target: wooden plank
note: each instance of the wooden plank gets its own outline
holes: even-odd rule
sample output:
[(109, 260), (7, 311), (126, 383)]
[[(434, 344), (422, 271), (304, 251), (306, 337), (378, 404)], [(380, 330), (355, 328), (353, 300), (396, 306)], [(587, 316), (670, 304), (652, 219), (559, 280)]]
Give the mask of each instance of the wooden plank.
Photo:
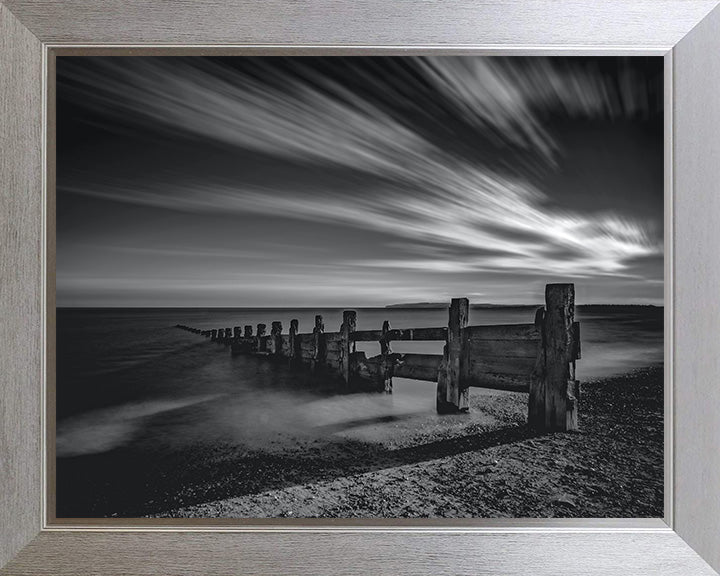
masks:
[(526, 324), (495, 325), (475, 326), (468, 326), (465, 330), (465, 337), (469, 340), (532, 340), (537, 341), (541, 339), (541, 334), (534, 324), (530, 323)]
[(447, 333), (447, 342), (445, 346), (442, 365), (439, 370), (436, 404), (437, 413), (450, 413), (468, 410), (468, 389), (461, 387), (462, 372), (464, 368), (463, 355), (464, 343), (467, 339), (464, 331), (467, 325), (469, 309), (469, 302), (467, 298), (457, 298), (451, 300)]
[(300, 350), (299, 354), (299, 358), (304, 361), (309, 361), (314, 360), (315, 356), (314, 352), (314, 348), (312, 349), (304, 349)]
[(352, 340), (357, 341), (380, 341), (383, 337), (388, 341), (444, 341), (447, 337), (447, 327), (427, 327), (425, 328), (393, 329), (384, 334), (381, 330), (358, 331), (352, 334)]
[(396, 364), (402, 364), (419, 367), (430, 367), (436, 369), (438, 368), (443, 358), (443, 355), (437, 354), (427, 354), (405, 353), (403, 354), (391, 354), (391, 360)]
[(255, 346), (255, 352), (265, 352), (265, 340), (266, 324), (262, 323), (258, 323), (256, 327)]
[(338, 343), (342, 342), (343, 338), (341, 332), (323, 332), (326, 344), (333, 343)]
[(429, 367), (396, 365), (394, 368), (393, 376), (431, 382), (437, 382), (438, 378), (438, 371)]
[(334, 341), (330, 340), (332, 341), (325, 340), (325, 345), (328, 352), (332, 351), (337, 352), (342, 349), (343, 345), (344, 344), (340, 341), (336, 340)]
[(273, 321), (271, 324), (271, 332), (269, 337), (266, 342), (266, 349), (269, 354), (276, 356), (280, 356), (282, 352), (282, 343), (281, 339), (282, 333), (282, 323), (279, 321)]
[(324, 357), (323, 363), (325, 368), (334, 370), (339, 371), (342, 377), (342, 368), (343, 364), (338, 354), (329, 354)]
[(294, 342), (293, 337), (289, 334), (279, 336), (281, 345), (280, 348), (280, 354), (288, 358), (292, 358), (293, 352), (292, 343)]
[(417, 354), (403, 354), (401, 355), (393, 355), (394, 359), (393, 364), (393, 376), (434, 382), (438, 382), (438, 373), (443, 359), (443, 355)]
[(394, 366), (390, 359), (392, 353), (391, 342), (388, 336), (392, 328), (389, 320), (384, 320), (382, 328), (382, 336), (380, 342), (381, 351), (380, 358), (380, 381), (378, 385), (382, 384), (382, 388), (387, 395), (393, 393), (393, 382)]
[(387, 338), (391, 341), (443, 341), (447, 339), (447, 327), (429, 327), (427, 328), (395, 329), (389, 331)]
[(302, 342), (299, 348), (301, 353), (311, 355), (309, 356), (314, 357), (315, 353), (315, 347), (314, 343), (310, 343), (310, 344)]
[(322, 315), (315, 315), (315, 325), (313, 329), (313, 355), (310, 364), (311, 371), (314, 371), (320, 368), (324, 364), (325, 350), (325, 342), (326, 340), (324, 332), (324, 324)]
[(472, 387), (527, 393), (530, 389), (531, 381), (530, 377), (523, 377), (500, 374), (484, 373), (473, 374), (464, 382), (467, 386)]
[(572, 352), (571, 348), (574, 316), (574, 284), (547, 284), (545, 294), (546, 302), (544, 319), (542, 321), (544, 364), (540, 372), (536, 374), (532, 381), (529, 400), (528, 417), (530, 426), (540, 431), (558, 431), (575, 430), (577, 426), (577, 399), (575, 393), (576, 386), (570, 372), (570, 365)]
[(480, 357), (484, 358), (488, 357), (527, 358), (535, 359), (539, 353), (540, 347), (540, 340), (469, 340), (466, 344), (468, 351), (469, 357)]
[(297, 359), (299, 351), (299, 339), (296, 337), (299, 329), (299, 319), (292, 319), (290, 322), (289, 334), (287, 336), (287, 341), (283, 336), (283, 349), (285, 354), (289, 359), (291, 367)]
[[(348, 389), (350, 382), (350, 359), (351, 347), (355, 345), (350, 340), (351, 333), (355, 331), (357, 320), (357, 313), (353, 310), (345, 310), (343, 313), (343, 320), (340, 331), (341, 337), (339, 351), (339, 367), (342, 379)], [(327, 337), (326, 342), (327, 345)]]
[(467, 359), (468, 365), (467, 373), (463, 375), (463, 379), (474, 375), (493, 374), (500, 374), (530, 377), (535, 367), (536, 358), (517, 358), (497, 357), (493, 358), (489, 357), (471, 357)]
[(305, 333), (301, 334), (297, 334), (296, 337), (302, 346), (307, 346), (314, 345), (315, 335), (311, 333)]
[(343, 358), (342, 352), (339, 350), (333, 350), (327, 349), (325, 355), (326, 361), (331, 361), (337, 363)]
[(351, 337), (352, 341), (359, 342), (379, 342), (383, 335), (382, 330), (363, 330), (352, 333)]
[(380, 355), (369, 358), (368, 359), (363, 351), (351, 353), (352, 379), (352, 385), (354, 389), (370, 392), (382, 392), (384, 389), (383, 372), (383, 357)]
[(579, 322), (573, 322), (572, 327), (571, 359), (576, 360), (581, 359), (581, 341), (580, 326)]

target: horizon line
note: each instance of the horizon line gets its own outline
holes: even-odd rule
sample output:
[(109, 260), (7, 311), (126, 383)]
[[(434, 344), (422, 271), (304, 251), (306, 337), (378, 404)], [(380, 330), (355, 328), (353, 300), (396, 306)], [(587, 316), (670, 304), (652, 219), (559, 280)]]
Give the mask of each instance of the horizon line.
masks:
[[(301, 310), (357, 308), (372, 309), (439, 309), (443, 307), (438, 303), (427, 302), (429, 303), (405, 304), (400, 303), (384, 305), (347, 305), (325, 306), (320, 305), (310, 306), (241, 306), (233, 305), (207, 306), (203, 305), (189, 306), (161, 306), (145, 305), (127, 306), (111, 305), (93, 306), (73, 305), (55, 306), (56, 309), (292, 309)], [(594, 302), (588, 303), (575, 304), (575, 307), (582, 306), (631, 306), (664, 308), (664, 304), (644, 303), (610, 303)], [(481, 302), (470, 302), (469, 306), (512, 307), (538, 307), (545, 305), (542, 303), (500, 304)]]

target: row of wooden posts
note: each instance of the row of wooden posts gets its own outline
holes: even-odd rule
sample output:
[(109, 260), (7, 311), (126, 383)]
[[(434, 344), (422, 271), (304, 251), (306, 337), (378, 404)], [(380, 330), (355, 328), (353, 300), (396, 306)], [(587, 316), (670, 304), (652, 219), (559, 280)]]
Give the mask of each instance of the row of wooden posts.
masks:
[[(205, 336), (230, 347), (233, 354), (255, 354), (286, 362), (291, 369), (307, 369), (315, 375), (336, 382), (341, 391), (383, 391), (391, 394), (393, 376), (437, 382), (436, 409), (441, 414), (467, 411), (469, 387), (480, 387), (529, 393), (528, 424), (539, 431), (576, 430), (579, 393), (579, 383), (575, 377), (576, 360), (580, 358), (580, 325), (574, 321), (574, 284), (547, 284), (545, 292), (545, 306), (536, 310), (534, 322), (526, 324), (468, 326), (469, 302), (465, 297), (451, 300), (447, 326), (409, 329), (392, 329), (387, 319), (380, 330), (357, 330), (357, 313), (353, 310), (345, 310), (339, 332), (326, 332), (321, 314), (316, 316), (312, 333), (300, 333), (298, 319), (291, 320), (288, 334), (284, 334), (281, 321), (272, 321), (270, 335), (266, 334), (266, 324), (257, 324), (255, 335), (251, 326), (203, 330), (182, 325), (176, 327)], [(392, 353), (392, 341), (445, 341), (443, 354), (404, 354)], [(369, 358), (356, 350), (356, 342), (379, 342), (380, 353)]]

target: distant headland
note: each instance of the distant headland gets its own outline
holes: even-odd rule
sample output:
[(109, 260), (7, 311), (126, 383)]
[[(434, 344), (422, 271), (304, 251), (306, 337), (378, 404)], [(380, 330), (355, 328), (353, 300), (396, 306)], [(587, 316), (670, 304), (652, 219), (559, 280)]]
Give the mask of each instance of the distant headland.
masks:
[[(663, 309), (664, 306), (649, 304), (582, 304), (576, 305), (576, 309), (593, 310), (611, 309), (616, 311), (640, 309)], [(386, 309), (443, 309), (448, 307), (448, 303), (438, 302), (419, 302), (415, 303), (398, 303), (385, 306)], [(525, 308), (536, 308), (543, 305), (539, 303), (533, 304), (502, 304), (480, 303), (470, 303), (470, 309), (492, 309), (501, 308), (505, 309), (510, 308), (520, 309)]]

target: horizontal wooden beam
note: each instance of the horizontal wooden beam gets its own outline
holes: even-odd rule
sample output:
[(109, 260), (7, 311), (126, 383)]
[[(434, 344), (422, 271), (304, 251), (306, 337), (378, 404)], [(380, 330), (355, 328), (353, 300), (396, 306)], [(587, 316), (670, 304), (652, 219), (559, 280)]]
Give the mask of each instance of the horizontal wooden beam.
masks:
[(475, 326), (469, 326), (464, 329), (465, 338), (469, 340), (540, 340), (541, 336), (540, 332), (534, 324), (513, 324), (511, 325), (497, 325)]
[(299, 353), (299, 358), (304, 361), (308, 361), (313, 360), (315, 356), (315, 352), (314, 348), (312, 349), (302, 348)]
[(481, 376), (487, 374), (499, 374), (530, 377), (535, 367), (536, 361), (535, 357), (526, 358), (496, 357), (469, 356), (467, 360), (468, 364), (467, 369), (467, 373), (470, 377), (475, 376)]
[(541, 350), (540, 345), (540, 340), (473, 340), (466, 341), (467, 351), (469, 357), (491, 358), (508, 358), (535, 359)]
[(400, 329), (393, 329), (384, 334), (381, 330), (375, 330), (357, 331), (351, 334), (351, 340), (358, 341), (379, 341), (384, 340), (388, 342), (395, 341), (443, 341), (447, 339), (447, 327), (430, 327), (428, 328)]
[(350, 336), (351, 340), (357, 342), (379, 342), (382, 338), (383, 334), (382, 330), (364, 330), (353, 332)]
[(337, 340), (329, 340), (331, 341), (326, 340), (325, 343), (327, 352), (336, 352), (336, 353), (340, 351), (342, 347), (342, 342), (341, 342)]
[(471, 375), (464, 380), (462, 384), (466, 387), (475, 387), (506, 391), (521, 392), (525, 393), (529, 392), (530, 382), (530, 378), (515, 378), (507, 375), (486, 373), (484, 374)]
[(442, 360), (442, 355), (428, 354), (392, 354), (391, 357), (393, 364), (393, 376), (421, 380), (436, 382), (438, 377), (438, 372), (440, 364)]

